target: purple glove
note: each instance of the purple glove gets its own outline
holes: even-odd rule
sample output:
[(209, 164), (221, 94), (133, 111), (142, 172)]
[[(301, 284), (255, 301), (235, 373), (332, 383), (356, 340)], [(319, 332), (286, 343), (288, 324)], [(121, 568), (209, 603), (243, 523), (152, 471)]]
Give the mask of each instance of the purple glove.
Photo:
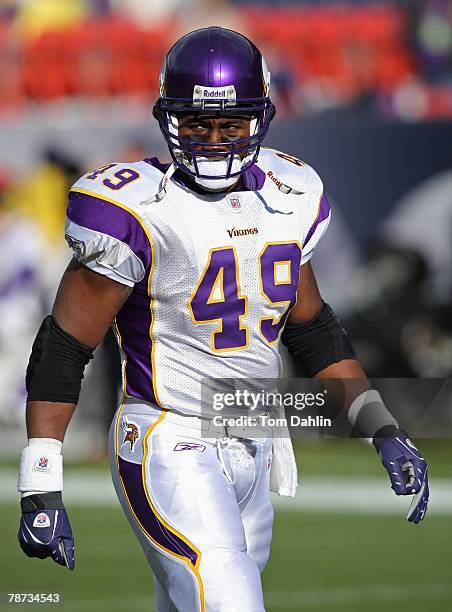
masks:
[(22, 549), (29, 557), (45, 558), (49, 556), (57, 563), (66, 566), (69, 570), (73, 570), (75, 565), (74, 550), (74, 541), (72, 531), (67, 514), (62, 501), (61, 492), (35, 494), (21, 498), (22, 515), (18, 535), (19, 542)]
[(389, 475), (392, 488), (397, 495), (414, 495), (407, 517), (409, 522), (418, 523), (424, 519), (427, 509), (429, 496), (428, 477), (428, 467), (426, 462), (412, 442), (400, 431), (396, 437), (387, 439), (379, 444), (378, 450), (383, 464)]

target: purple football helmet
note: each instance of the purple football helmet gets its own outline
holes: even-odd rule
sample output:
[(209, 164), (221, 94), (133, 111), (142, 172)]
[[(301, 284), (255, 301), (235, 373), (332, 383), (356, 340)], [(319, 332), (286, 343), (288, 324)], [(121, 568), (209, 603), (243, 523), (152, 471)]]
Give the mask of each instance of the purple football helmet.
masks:
[[(179, 39), (171, 48), (165, 58), (160, 77), (160, 96), (154, 107), (153, 113), (158, 122), (176, 166), (197, 179), (229, 179), (240, 176), (257, 160), (260, 147), (275, 113), (274, 106), (269, 98), (270, 76), (263, 56), (254, 44), (239, 33), (218, 27), (210, 27), (193, 31)], [(208, 174), (205, 170), (210, 164), (201, 164), (201, 160), (218, 159), (218, 150), (213, 150), (211, 145), (203, 148), (201, 142), (178, 136), (178, 118), (181, 112), (200, 112), (220, 116), (246, 114), (251, 115), (250, 136), (232, 141), (214, 143), (216, 147), (221, 147), (221, 155), (224, 159), (221, 173)]]

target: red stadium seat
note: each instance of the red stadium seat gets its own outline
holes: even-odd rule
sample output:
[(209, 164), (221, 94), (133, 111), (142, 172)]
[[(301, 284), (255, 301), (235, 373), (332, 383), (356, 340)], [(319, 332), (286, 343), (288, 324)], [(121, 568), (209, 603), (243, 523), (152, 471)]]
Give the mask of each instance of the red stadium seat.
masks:
[[(42, 101), (65, 96), (83, 96), (100, 97), (125, 94), (155, 96), (158, 86), (158, 75), (174, 24), (168, 22), (151, 31), (144, 31), (135, 24), (115, 17), (105, 19), (90, 19), (80, 26), (63, 32), (48, 32), (36, 40), (16, 49), (8, 48), (9, 26), (0, 22), (0, 74), (6, 71), (0, 96), (0, 106), (8, 100), (18, 103), (23, 96)], [(340, 5), (317, 7), (294, 7), (273, 9), (247, 8), (241, 10), (241, 16), (246, 21), (251, 37), (271, 59), (285, 57), (285, 66), (292, 74), (295, 80), (301, 80), (310, 75), (324, 76), (337, 81), (340, 89), (347, 83), (353, 83), (356, 75), (347, 75), (347, 70), (363, 70), (363, 63), (359, 64), (360, 47), (372, 68), (369, 78), (375, 79), (375, 85), (386, 90), (394, 87), (416, 69), (405, 40), (407, 25), (404, 13), (390, 6), (351, 7)]]
[(65, 53), (64, 38), (62, 33), (48, 31), (38, 38), (27, 43), (23, 49), (24, 88), (28, 96), (40, 100), (47, 100), (63, 96), (68, 93), (66, 86), (66, 74), (70, 70)]

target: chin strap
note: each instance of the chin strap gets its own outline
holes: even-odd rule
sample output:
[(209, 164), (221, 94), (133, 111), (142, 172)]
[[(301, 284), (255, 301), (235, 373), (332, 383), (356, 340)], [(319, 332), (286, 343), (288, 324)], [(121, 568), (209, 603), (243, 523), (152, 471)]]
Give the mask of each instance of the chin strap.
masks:
[(158, 191), (154, 195), (147, 199), (140, 202), (140, 206), (145, 206), (151, 204), (155, 202), (159, 202), (163, 199), (166, 194), (166, 189), (169, 181), (177, 168), (175, 163), (173, 162), (169, 167), (163, 176), (160, 182)]

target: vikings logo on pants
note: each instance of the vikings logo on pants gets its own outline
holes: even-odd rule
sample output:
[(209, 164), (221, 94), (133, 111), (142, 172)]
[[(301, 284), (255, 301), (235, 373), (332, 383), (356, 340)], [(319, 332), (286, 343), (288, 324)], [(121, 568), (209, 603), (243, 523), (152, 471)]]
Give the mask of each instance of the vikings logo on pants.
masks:
[(123, 420), (122, 426), (125, 434), (122, 444), (123, 447), (128, 441), (130, 444), (130, 451), (133, 452), (133, 448), (140, 435), (139, 427), (134, 423)]

